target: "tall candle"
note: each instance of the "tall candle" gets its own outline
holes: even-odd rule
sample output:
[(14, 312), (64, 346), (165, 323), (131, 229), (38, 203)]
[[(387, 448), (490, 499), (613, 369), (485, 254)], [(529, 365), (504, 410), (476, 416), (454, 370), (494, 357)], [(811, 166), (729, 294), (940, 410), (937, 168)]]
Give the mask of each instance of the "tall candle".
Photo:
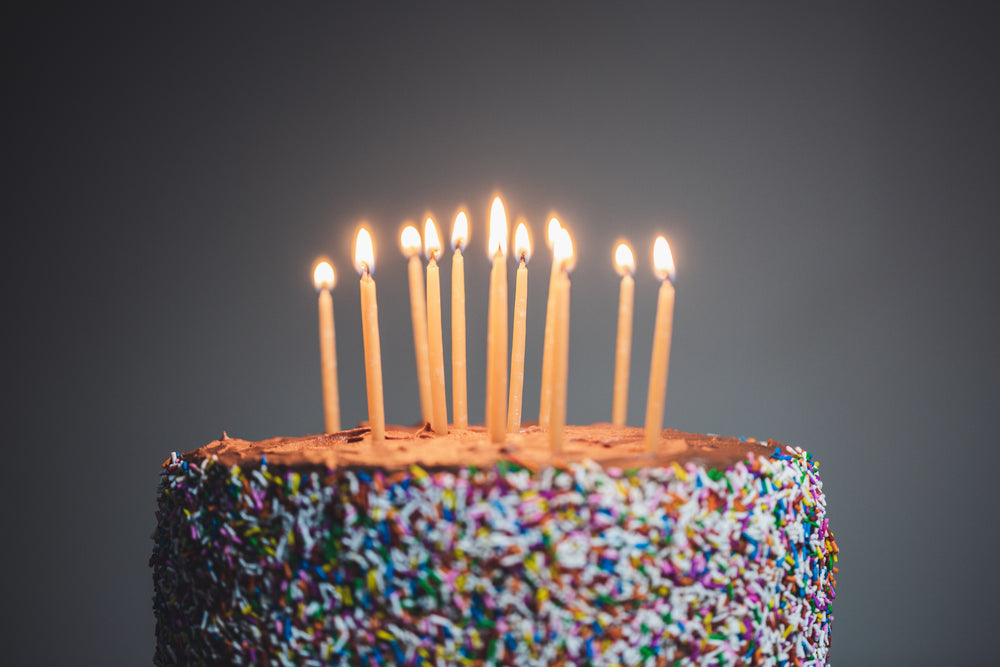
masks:
[(554, 303), (554, 339), (552, 351), (552, 390), (550, 416), (550, 448), (553, 453), (560, 453), (563, 447), (567, 400), (570, 309), (570, 287), (569, 272), (573, 269), (574, 257), (571, 238), (567, 230), (562, 229), (556, 242), (554, 256), (559, 268), (555, 280)]
[(339, 392), (338, 388), (335, 325), (332, 292), (336, 280), (334, 269), (328, 261), (322, 260), (317, 263), (314, 269), (314, 284), (318, 292), (319, 332), (323, 405), (326, 434), (340, 431)]
[(421, 412), (421, 417), (424, 425), (431, 420), (432, 407), (427, 324), (427, 312), (425, 300), (423, 274), (420, 258), (421, 241), (419, 232), (413, 225), (407, 225), (401, 233), (401, 244), (404, 255), (409, 258), (409, 281), (412, 325)]
[(358, 232), (354, 266), (361, 276), (360, 284), (367, 394), (367, 399), (372, 441), (378, 443), (385, 440), (385, 423), (381, 360), (376, 291), (375, 283), (372, 276), (374, 265), (374, 254), (371, 236), (367, 230), (363, 228)]
[(657, 450), (661, 436), (668, 377), (670, 348), (671, 344), (675, 292), (674, 285), (676, 274), (674, 264), (668, 243), (664, 237), (657, 237), (654, 246), (654, 272), (661, 281), (658, 298), (651, 363), (645, 427), (645, 440), (647, 452), (653, 453)]
[(464, 261), (463, 252), (468, 239), (468, 226), (467, 217), (464, 212), (459, 212), (454, 223), (452, 238), (452, 245), (454, 249), (452, 263), (452, 308), (451, 312), (452, 342), (452, 380), (453, 402), (453, 421), (455, 428), (468, 428), (467, 394), (465, 294)]
[(507, 394), (507, 278), (506, 268), (507, 232), (506, 214), (500, 197), (495, 197), (491, 208), (489, 241), (488, 248), (493, 263), (490, 279), (488, 330), (488, 348), (487, 425), (491, 442), (498, 443), (505, 441), (505, 406)]
[(427, 260), (427, 309), (430, 382), (432, 408), (431, 417), (431, 428), (435, 433), (444, 434), (448, 433), (445, 381), (441, 303), (440, 273), (437, 261), (442, 249), (435, 223), (432, 218), (427, 218), (425, 225), (424, 243)]
[(527, 263), (530, 259), (531, 252), (530, 241), (526, 225), (522, 220), (516, 228), (514, 241), (515, 257), (520, 260), (516, 275), (514, 310), (513, 337), (511, 355), (510, 389), (507, 418), (507, 431), (511, 433), (519, 433), (521, 421), (526, 328), (527, 284)]
[(617, 246), (615, 254), (615, 267), (621, 278), (620, 287), (613, 395), (612, 423), (616, 426), (625, 426), (627, 415), (631, 344), (633, 323), (634, 287), (633, 275), (635, 267), (634, 257), (630, 247), (624, 242)]
[[(553, 259), (550, 276), (543, 344), (541, 389), (540, 394), (539, 425), (544, 428), (549, 426), (549, 418), (551, 405), (552, 367), (552, 350), (555, 335), (554, 324), (554, 291), (558, 270), (558, 263), (553, 254)], [(559, 221), (554, 217), (549, 220), (547, 231), (547, 239), (548, 245), (554, 252), (555, 244), (562, 228)]]

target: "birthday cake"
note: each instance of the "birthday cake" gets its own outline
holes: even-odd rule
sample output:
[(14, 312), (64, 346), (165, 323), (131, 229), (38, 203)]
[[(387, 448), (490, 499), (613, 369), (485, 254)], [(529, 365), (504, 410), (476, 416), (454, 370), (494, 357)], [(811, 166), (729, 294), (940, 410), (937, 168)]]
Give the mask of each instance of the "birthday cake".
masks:
[(374, 445), (363, 428), (322, 436), (249, 442), (227, 437), (185, 454), (174, 454), (163, 464), (152, 558), (157, 664), (312, 665), (825, 665), (829, 656), (837, 547), (829, 526), (817, 464), (806, 451), (777, 444), (664, 430), (658, 454), (645, 454), (642, 429), (596, 425), (567, 428), (563, 453), (552, 455), (545, 432), (529, 427), (499, 446), (491, 444), (482, 429), (456, 430), (446, 435), (389, 427), (384, 445)]

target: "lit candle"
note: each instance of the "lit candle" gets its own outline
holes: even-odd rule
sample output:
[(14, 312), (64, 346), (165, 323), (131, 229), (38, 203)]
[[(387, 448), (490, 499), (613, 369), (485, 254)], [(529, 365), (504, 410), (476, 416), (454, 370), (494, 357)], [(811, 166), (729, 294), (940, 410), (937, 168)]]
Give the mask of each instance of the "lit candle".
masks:
[(425, 221), (424, 248), (428, 262), (426, 271), (428, 340), (431, 399), (432, 407), (430, 424), (433, 432), (444, 435), (448, 432), (445, 382), (441, 302), (440, 275), (437, 259), (440, 255), (442, 249), (435, 223), (430, 217)]
[[(550, 276), (543, 344), (541, 388), (540, 393), (539, 426), (548, 428), (551, 403), (552, 348), (554, 341), (554, 288), (558, 272), (558, 264), (553, 254), (553, 259)], [(547, 244), (554, 252), (555, 244), (562, 228), (558, 220), (554, 217), (549, 220), (547, 231)]]
[(654, 273), (661, 281), (656, 316), (651, 363), (645, 427), (646, 452), (652, 453), (656, 451), (660, 440), (663, 421), (665, 398), (667, 387), (675, 294), (674, 283), (676, 276), (675, 267), (667, 240), (663, 237), (658, 237), (654, 244)]
[(488, 316), (488, 356), (486, 422), (491, 441), (495, 443), (503, 442), (505, 438), (505, 406), (507, 394), (507, 284), (506, 262), (507, 242), (507, 227), (505, 211), (501, 199), (496, 196), (491, 209), (488, 251), (493, 262), (491, 271)]
[(567, 229), (561, 229), (554, 247), (554, 260), (559, 268), (555, 277), (554, 304), (554, 338), (552, 352), (552, 372), (550, 420), (550, 448), (553, 453), (561, 453), (563, 444), (566, 415), (568, 380), (568, 363), (570, 308), (570, 286), (569, 273), (572, 269), (575, 261), (571, 239)]
[(635, 265), (633, 253), (627, 243), (620, 243), (615, 250), (615, 269), (621, 276), (614, 378), (612, 422), (614, 426), (625, 426), (627, 417), (628, 388), (630, 369), (630, 355), (633, 324), (634, 282), (633, 276)]
[(413, 225), (407, 225), (401, 232), (401, 245), (404, 256), (408, 257), (409, 281), (412, 323), (422, 422), (426, 424), (430, 421), (432, 412), (427, 323), (427, 314), (422, 267), (420, 258), (421, 242), (419, 231)]
[(468, 240), (468, 222), (465, 212), (459, 212), (454, 223), (452, 238), (453, 253), (452, 268), (452, 309), (451, 313), (452, 343), (453, 424), (457, 428), (468, 428), (467, 395), (466, 340), (464, 258), (463, 252)]
[(325, 260), (320, 260), (314, 268), (314, 284), (318, 292), (319, 332), (321, 363), (322, 391), (326, 434), (340, 431), (340, 417), (336, 351), (335, 326), (332, 296), (332, 289), (335, 285), (335, 273), (331, 264)]
[(361, 300), (367, 392), (367, 399), (372, 442), (382, 442), (385, 437), (385, 422), (378, 318), (375, 281), (371, 278), (374, 265), (374, 254), (371, 236), (367, 230), (362, 227), (357, 237), (354, 266), (360, 275)]
[(526, 328), (527, 283), (527, 263), (530, 259), (531, 252), (529, 236), (525, 223), (521, 220), (516, 229), (514, 238), (515, 256), (519, 262), (516, 279), (512, 349), (511, 353), (510, 390), (507, 419), (507, 431), (511, 433), (519, 433), (521, 420)]

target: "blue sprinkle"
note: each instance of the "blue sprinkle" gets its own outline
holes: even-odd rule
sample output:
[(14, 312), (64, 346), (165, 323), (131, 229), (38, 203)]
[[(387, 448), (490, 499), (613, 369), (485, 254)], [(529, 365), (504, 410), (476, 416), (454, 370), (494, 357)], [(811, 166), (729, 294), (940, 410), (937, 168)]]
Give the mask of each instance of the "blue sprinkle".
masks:
[(405, 656), (399, 646), (398, 642), (394, 641), (390, 643), (394, 652), (397, 665), (402, 665), (405, 661)]
[(262, 454), (261, 461), (262, 467), (267, 467), (268, 463), (267, 462), (266, 456), (263, 456)]
[(291, 636), (291, 626), (290, 619), (287, 615), (284, 618), (284, 636), (286, 640), (290, 640)]
[(372, 479), (370, 475), (369, 475), (363, 471), (357, 471), (357, 475), (360, 479), (366, 483), (371, 483)]
[(511, 633), (505, 633), (505, 643), (509, 651), (515, 651), (517, 645), (515, 640)]
[(318, 576), (324, 581), (328, 579), (327, 575), (319, 565), (314, 565), (314, 569)]

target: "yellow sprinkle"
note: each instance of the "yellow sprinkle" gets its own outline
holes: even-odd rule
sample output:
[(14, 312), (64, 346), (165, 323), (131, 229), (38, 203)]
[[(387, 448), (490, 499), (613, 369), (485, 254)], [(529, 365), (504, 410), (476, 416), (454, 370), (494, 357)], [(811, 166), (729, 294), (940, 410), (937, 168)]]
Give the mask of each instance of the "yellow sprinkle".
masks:
[(353, 606), (353, 600), (351, 590), (347, 587), (343, 585), (342, 591), (345, 602), (348, 606)]
[(536, 597), (539, 603), (541, 603), (548, 599), (549, 595), (549, 592), (547, 588), (539, 588), (537, 592)]
[(704, 618), (704, 626), (706, 630), (706, 633), (711, 634), (711, 624), (712, 614), (710, 611)]
[(428, 473), (418, 466), (414, 465), (410, 467), (411, 473), (417, 480), (422, 481), (428, 478)]
[(783, 634), (783, 639), (787, 638), (792, 631), (793, 630), (793, 626), (789, 625), (790, 626), (787, 626)]
[(396, 638), (388, 632), (384, 630), (378, 630), (376, 634), (380, 638), (386, 641), (392, 641)]
[(688, 477), (687, 471), (685, 470), (675, 461), (671, 464), (676, 474), (681, 481), (687, 481)]
[(369, 570), (367, 575), (367, 579), (368, 585), (370, 591), (375, 591), (377, 586), (376, 576), (374, 570)]

